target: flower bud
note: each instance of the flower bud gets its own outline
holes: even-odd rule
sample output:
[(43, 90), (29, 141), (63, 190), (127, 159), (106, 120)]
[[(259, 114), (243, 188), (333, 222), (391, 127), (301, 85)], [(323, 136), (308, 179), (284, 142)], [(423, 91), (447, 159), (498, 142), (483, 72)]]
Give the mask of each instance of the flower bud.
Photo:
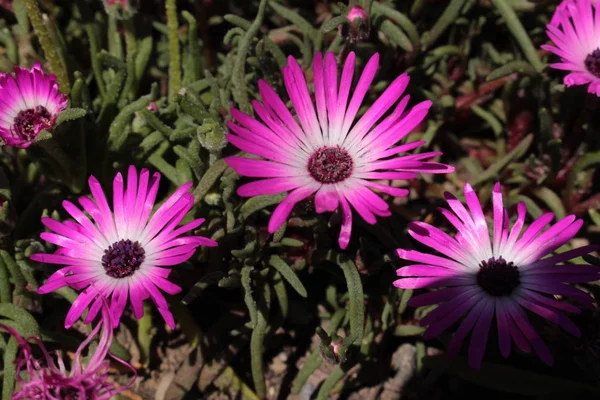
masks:
[(14, 0), (0, 0), (0, 7), (4, 8), (6, 10), (11, 12), (13, 11), (12, 2)]
[(348, 31), (346, 35), (350, 42), (361, 42), (365, 40), (369, 37), (370, 31), (369, 18), (367, 13), (363, 7), (356, 5), (350, 9), (347, 15), (347, 18), (349, 22), (349, 26)]

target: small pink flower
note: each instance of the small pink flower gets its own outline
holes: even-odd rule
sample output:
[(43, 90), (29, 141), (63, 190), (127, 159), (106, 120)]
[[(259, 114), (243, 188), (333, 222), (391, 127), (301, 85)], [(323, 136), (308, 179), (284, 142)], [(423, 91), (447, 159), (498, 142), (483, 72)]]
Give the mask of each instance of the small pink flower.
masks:
[[(27, 339), (37, 343), (44, 356), (40, 359), (34, 358), (32, 349), (28, 342), (24, 339), (13, 329), (0, 323), (0, 327), (16, 338), (20, 346), (20, 352), (15, 361), (17, 368), (16, 378), (17, 388), (11, 400), (44, 399), (74, 399), (107, 400), (128, 388), (135, 380), (135, 375), (127, 386), (116, 388), (114, 384), (109, 381), (108, 369), (110, 364), (106, 358), (107, 354), (136, 373), (135, 369), (126, 362), (109, 353), (109, 349), (113, 339), (113, 326), (109, 311), (104, 299), (104, 305), (102, 309), (102, 319), (96, 326), (91, 333), (80, 345), (71, 364), (71, 370), (67, 371), (64, 361), (60, 355), (53, 357), (46, 349), (42, 341), (36, 337)], [(98, 334), (102, 327), (102, 331), (98, 346), (85, 366), (82, 360), (82, 352)], [(27, 378), (23, 378), (25, 371)]]
[(547, 365), (553, 362), (552, 354), (527, 318), (526, 310), (536, 314), (576, 336), (580, 335), (580, 330), (569, 318), (565, 312), (579, 313), (580, 309), (573, 304), (556, 300), (553, 295), (569, 298), (590, 306), (593, 300), (588, 294), (567, 284), (600, 280), (599, 266), (562, 264), (572, 259), (593, 252), (598, 246), (585, 246), (551, 256), (553, 252), (571, 240), (584, 223), (574, 216), (568, 216), (544, 230), (554, 217), (552, 213), (543, 214), (524, 230), (526, 207), (524, 203), (518, 203), (516, 220), (511, 229), (509, 213), (503, 206), (501, 187), (498, 182), (492, 192), (493, 210), (493, 222), (491, 234), (478, 197), (469, 184), (465, 185), (464, 192), (468, 209), (452, 194), (446, 193), (446, 199), (451, 210), (439, 209), (458, 232), (454, 237), (426, 223), (420, 222), (411, 223), (408, 232), (414, 239), (439, 252), (440, 256), (409, 250), (399, 249), (398, 254), (402, 259), (420, 263), (398, 269), (397, 275), (403, 277), (393, 283), (397, 287), (406, 289), (445, 288), (413, 297), (408, 304), (415, 307), (443, 303), (421, 320), (421, 324), (429, 326), (424, 335), (426, 339), (438, 336), (462, 319), (449, 345), (448, 355), (456, 355), (467, 337), (471, 333), (468, 355), (470, 365), (475, 369), (481, 366), (493, 319), (496, 319), (500, 352), (505, 357), (509, 356), (512, 342), (525, 353), (532, 348)]
[(29, 147), (42, 130), (50, 130), (54, 125), (58, 114), (65, 109), (68, 101), (67, 96), (60, 93), (58, 83), (54, 75), (48, 75), (43, 72), (40, 63), (33, 66), (30, 70), (16, 66), (14, 70), (15, 76), (9, 73), (0, 73), (0, 137), (7, 145), (23, 148)]
[[(283, 79), (294, 110), (294, 115), (287, 108), (284, 102), (265, 81), (258, 81), (263, 103), (254, 100), (253, 105), (262, 122), (236, 109), (231, 109), (231, 114), (238, 124), (229, 123), (232, 134), (227, 135), (229, 142), (249, 154), (260, 156), (267, 160), (246, 158), (238, 156), (227, 157), (226, 161), (239, 175), (264, 179), (242, 185), (238, 190), (238, 195), (246, 197), (275, 194), (290, 191), (289, 195), (277, 206), (267, 227), (272, 234), (287, 220), (295, 204), (313, 195), (317, 213), (332, 212), (341, 208), (343, 218), (339, 241), (340, 248), (346, 248), (350, 240), (352, 225), (351, 205), (367, 223), (375, 224), (377, 216), (391, 216), (388, 204), (372, 190), (403, 198), (410, 191), (380, 181), (415, 179), (419, 173), (448, 173), (454, 171), (453, 167), (428, 160), (440, 155), (440, 151), (398, 156), (424, 145), (425, 140), (399, 144), (425, 117), (431, 105), (431, 101), (424, 101), (411, 108), (407, 108), (410, 96), (401, 97), (410, 79), (405, 73), (394, 80), (380, 97), (362, 116), (357, 118), (360, 107), (377, 73), (379, 55), (374, 55), (365, 66), (356, 86), (352, 91), (355, 63), (355, 53), (348, 54), (340, 79), (334, 53), (328, 53), (324, 61), (321, 54), (317, 52), (314, 63), (314, 101), (311, 96), (300, 65), (291, 56), (283, 72)], [(393, 112), (387, 112), (396, 104)]]
[(135, 167), (129, 166), (126, 188), (120, 172), (115, 177), (113, 185), (113, 206), (112, 211), (98, 180), (92, 176), (89, 180), (92, 198), (80, 197), (79, 202), (85, 212), (93, 218), (95, 224), (79, 208), (69, 201), (64, 201), (63, 206), (75, 221), (68, 220), (62, 223), (50, 218), (43, 218), (41, 222), (53, 232), (42, 232), (41, 238), (59, 247), (55, 254), (33, 254), (30, 259), (41, 262), (66, 265), (57, 271), (39, 288), (38, 293), (45, 294), (66, 286), (79, 290), (85, 289), (73, 304), (66, 317), (65, 326), (70, 327), (82, 314), (87, 307), (91, 306), (85, 322), (88, 323), (95, 318), (102, 304), (102, 299), (97, 292), (109, 299), (114, 326), (118, 325), (129, 298), (134, 316), (139, 319), (143, 316), (143, 300), (151, 298), (169, 326), (175, 329), (175, 323), (165, 298), (160, 290), (173, 295), (182, 289), (168, 280), (171, 269), (165, 267), (177, 265), (191, 258), (198, 246), (217, 246), (215, 241), (199, 236), (181, 236), (200, 226), (204, 219), (197, 219), (177, 227), (194, 205), (194, 197), (188, 192), (192, 185), (188, 183), (180, 187), (151, 215), (158, 191), (160, 174), (156, 173), (151, 176), (146, 168), (138, 175)]
[(152, 102), (147, 106), (147, 110), (156, 113), (159, 111), (157, 104), (155, 102)]
[(599, 3), (588, 0), (564, 0), (557, 8), (550, 23), (547, 27), (547, 34), (555, 45), (543, 45), (542, 48), (555, 54), (560, 57), (562, 62), (549, 65), (553, 68), (561, 70), (571, 71), (564, 79), (565, 86), (580, 85), (588, 85), (588, 92), (593, 93), (600, 97), (600, 38), (600, 7)]

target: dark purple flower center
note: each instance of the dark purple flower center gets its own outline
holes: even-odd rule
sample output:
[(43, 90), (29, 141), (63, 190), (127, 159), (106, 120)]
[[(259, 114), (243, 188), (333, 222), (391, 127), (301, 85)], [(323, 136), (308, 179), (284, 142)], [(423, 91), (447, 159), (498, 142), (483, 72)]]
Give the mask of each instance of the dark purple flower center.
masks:
[(508, 262), (501, 257), (497, 258), (493, 257), (486, 261), (482, 261), (478, 268), (480, 268), (477, 274), (477, 282), (479, 286), (489, 294), (496, 297), (509, 296), (520, 284), (520, 273), (518, 267), (511, 262)]
[(333, 147), (325, 146), (316, 150), (310, 157), (308, 163), (308, 170), (311, 176), (320, 183), (329, 184), (343, 181), (351, 175), (353, 168), (353, 161), (349, 153), (344, 149), (338, 146)]
[(128, 239), (126, 240), (121, 240), (110, 245), (108, 249), (104, 251), (104, 255), (102, 258), (102, 263), (107, 275), (113, 278), (124, 278), (133, 275), (139, 268), (145, 258), (145, 252), (138, 241), (134, 242)]
[(30, 141), (34, 139), (42, 129), (49, 129), (53, 124), (52, 115), (44, 106), (37, 106), (37, 107), (21, 111), (17, 115), (14, 120), (14, 130), (23, 140)]
[(600, 78), (600, 48), (597, 49), (588, 54), (584, 62), (587, 70), (593, 75), (598, 78)]
[(59, 390), (59, 398), (65, 400), (83, 400), (80, 395), (80, 391), (77, 389), (73, 387), (64, 387)]

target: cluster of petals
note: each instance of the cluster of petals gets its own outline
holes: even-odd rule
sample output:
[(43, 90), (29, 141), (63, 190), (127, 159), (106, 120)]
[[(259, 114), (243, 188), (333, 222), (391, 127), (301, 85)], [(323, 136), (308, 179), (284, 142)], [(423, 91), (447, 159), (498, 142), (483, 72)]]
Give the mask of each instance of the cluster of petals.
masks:
[[(59, 247), (55, 254), (33, 254), (30, 259), (41, 262), (66, 265), (54, 273), (38, 291), (42, 295), (66, 286), (83, 291), (74, 302), (66, 317), (65, 326), (70, 327), (89, 306), (86, 323), (93, 320), (103, 304), (103, 297), (108, 298), (114, 325), (118, 325), (129, 298), (135, 318), (143, 317), (143, 300), (151, 298), (160, 313), (171, 328), (175, 328), (175, 322), (162, 291), (172, 295), (180, 292), (181, 288), (168, 280), (171, 269), (166, 267), (174, 266), (186, 261), (194, 254), (198, 246), (217, 246), (213, 240), (199, 236), (182, 236), (186, 233), (199, 227), (204, 220), (196, 219), (177, 227), (194, 205), (194, 199), (190, 191), (191, 183), (182, 185), (152, 213), (159, 187), (160, 173), (151, 174), (146, 168), (139, 173), (132, 165), (128, 171), (126, 182), (120, 172), (114, 177), (112, 210), (98, 180), (93, 176), (88, 179), (92, 197), (80, 197), (79, 202), (85, 213), (69, 201), (63, 201), (63, 207), (73, 219), (60, 222), (50, 218), (43, 218), (42, 223), (51, 231), (41, 233), (41, 238)], [(92, 217), (95, 222), (89, 219), (86, 213)]]
[(375, 224), (377, 216), (383, 217), (391, 215), (388, 205), (374, 190), (396, 197), (405, 197), (409, 190), (380, 182), (392, 180), (409, 180), (417, 177), (419, 173), (451, 173), (455, 168), (430, 160), (442, 154), (438, 152), (424, 152), (416, 154), (405, 154), (423, 145), (426, 141), (416, 141), (399, 144), (427, 115), (431, 102), (426, 100), (409, 109), (409, 95), (402, 96), (410, 80), (408, 74), (402, 74), (393, 81), (376, 101), (359, 118), (359, 110), (376, 75), (379, 63), (378, 53), (371, 57), (364, 67), (356, 85), (352, 87), (355, 68), (355, 53), (348, 54), (339, 77), (335, 54), (329, 53), (324, 57), (319, 52), (315, 57), (313, 66), (314, 88), (314, 100), (311, 95), (301, 67), (294, 58), (289, 57), (287, 66), (283, 68), (283, 79), (293, 107), (293, 115), (275, 91), (264, 81), (258, 81), (262, 102), (254, 101), (253, 106), (261, 121), (233, 108), (230, 112), (237, 123), (228, 123), (232, 133), (227, 136), (230, 143), (247, 153), (264, 159), (248, 158), (237, 156), (228, 157), (226, 161), (237, 173), (243, 176), (262, 179), (242, 185), (238, 190), (239, 195), (245, 197), (289, 192), (288, 196), (277, 206), (272, 215), (268, 227), (269, 232), (273, 233), (284, 223), (297, 203), (313, 195), (317, 213), (332, 212), (341, 207), (342, 221), (339, 242), (340, 248), (346, 248), (350, 239), (352, 227), (352, 207), (368, 224)]
[(600, 97), (600, 2), (589, 0), (564, 0), (557, 8), (547, 29), (548, 36), (555, 43), (551, 45), (543, 45), (542, 48), (555, 54), (561, 58), (561, 62), (549, 65), (556, 69), (570, 71), (563, 80), (566, 86), (579, 85), (588, 85), (588, 92), (593, 93)]
[(0, 73), (0, 137), (6, 145), (24, 148), (28, 147), (36, 138), (42, 130), (50, 130), (54, 125), (59, 113), (66, 108), (68, 100), (67, 96), (60, 93), (56, 76), (44, 73), (39, 62), (30, 69), (14, 66), (14, 75), (7, 73)]
[[(493, 191), (493, 222), (491, 235), (479, 199), (468, 183), (464, 189), (467, 208), (452, 194), (446, 193), (446, 199), (450, 209), (439, 210), (458, 233), (452, 236), (435, 227), (423, 222), (410, 223), (409, 233), (414, 239), (436, 251), (438, 255), (403, 249), (397, 250), (401, 259), (419, 263), (401, 268), (396, 272), (401, 278), (394, 282), (395, 287), (409, 289), (422, 289), (443, 288), (413, 297), (408, 304), (417, 307), (442, 303), (420, 321), (422, 325), (429, 325), (424, 338), (436, 337), (460, 321), (448, 348), (448, 354), (456, 355), (467, 337), (471, 333), (468, 354), (470, 365), (476, 368), (481, 366), (491, 328), (495, 318), (500, 352), (505, 357), (509, 356), (512, 342), (523, 352), (529, 352), (532, 348), (543, 361), (549, 364), (553, 362), (552, 354), (528, 318), (528, 311), (559, 326), (567, 332), (576, 336), (580, 335), (580, 330), (566, 314), (581, 312), (573, 301), (590, 307), (593, 302), (592, 296), (568, 284), (600, 280), (600, 266), (564, 264), (570, 260), (589, 253), (598, 248), (590, 245), (551, 255), (555, 251), (572, 239), (584, 222), (574, 216), (568, 216), (549, 226), (554, 217), (553, 213), (545, 213), (534, 221), (525, 229), (526, 207), (524, 203), (518, 203), (516, 220), (511, 227), (509, 212), (503, 205), (501, 186), (497, 183)], [(554, 296), (572, 300), (571, 302), (559, 301)]]
[[(81, 399), (96, 400), (107, 400), (128, 388), (135, 381), (135, 376), (127, 386), (117, 387), (109, 381), (108, 369), (110, 364), (107, 355), (128, 368), (135, 374), (135, 369), (126, 362), (109, 353), (109, 349), (113, 339), (113, 324), (108, 309), (105, 305), (102, 310), (102, 319), (94, 328), (91, 333), (79, 346), (68, 370), (63, 359), (59, 353), (56, 357), (49, 353), (40, 339), (36, 337), (28, 338), (37, 344), (43, 355), (42, 359), (36, 359), (33, 354), (33, 350), (27, 340), (23, 339), (13, 328), (0, 324), (0, 328), (8, 332), (17, 339), (20, 349), (16, 361), (16, 377), (17, 389), (13, 395), (12, 400), (38, 399), (43, 400)], [(101, 332), (98, 345), (85, 365), (82, 359), (82, 353), (91, 342)]]

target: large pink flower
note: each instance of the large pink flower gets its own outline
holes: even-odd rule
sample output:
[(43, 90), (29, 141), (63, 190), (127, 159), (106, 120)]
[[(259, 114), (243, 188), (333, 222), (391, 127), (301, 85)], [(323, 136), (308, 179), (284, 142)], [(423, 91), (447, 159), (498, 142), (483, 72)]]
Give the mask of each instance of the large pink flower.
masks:
[[(399, 197), (407, 196), (408, 190), (377, 181), (401, 180), (417, 178), (418, 172), (433, 173), (446, 173), (454, 171), (453, 167), (427, 160), (440, 155), (439, 151), (400, 156), (396, 155), (414, 150), (426, 143), (421, 141), (397, 144), (424, 119), (431, 105), (431, 101), (424, 101), (407, 110), (409, 95), (401, 97), (409, 82), (409, 76), (404, 74), (395, 79), (380, 97), (362, 116), (358, 117), (359, 109), (377, 73), (379, 57), (376, 53), (366, 64), (355, 88), (351, 91), (355, 65), (355, 53), (348, 54), (340, 79), (334, 54), (328, 53), (324, 62), (321, 54), (316, 54), (314, 62), (314, 105), (301, 66), (290, 56), (288, 66), (283, 69), (284, 82), (294, 109), (293, 115), (275, 91), (264, 81), (258, 81), (263, 103), (254, 100), (253, 106), (262, 123), (234, 108), (230, 112), (238, 123), (228, 123), (232, 133), (227, 136), (230, 142), (243, 151), (268, 159), (264, 160), (233, 156), (225, 160), (239, 175), (264, 179), (242, 185), (237, 191), (240, 196), (270, 195), (290, 191), (289, 195), (277, 206), (269, 222), (268, 231), (273, 233), (286, 221), (296, 203), (314, 194), (316, 211), (321, 213), (341, 208), (343, 219), (339, 240), (340, 247), (345, 248), (350, 240), (352, 221), (351, 205), (369, 224), (374, 224), (377, 216), (390, 216), (389, 205), (371, 189)], [(382, 119), (395, 103), (395, 109)]]
[[(96, 326), (91, 333), (80, 345), (76, 352), (69, 371), (60, 355), (55, 358), (48, 352), (39, 338), (33, 337), (28, 340), (37, 342), (43, 356), (40, 360), (34, 358), (31, 346), (13, 328), (0, 324), (0, 328), (8, 332), (16, 338), (20, 347), (20, 352), (15, 362), (17, 365), (16, 372), (17, 389), (12, 398), (14, 400), (41, 399), (74, 399), (107, 400), (128, 388), (133, 382), (135, 378), (126, 386), (116, 388), (109, 380), (108, 370), (110, 365), (107, 355), (129, 368), (135, 373), (135, 369), (131, 365), (109, 353), (109, 349), (113, 339), (113, 325), (105, 300), (102, 309), (102, 319)], [(83, 363), (82, 354), (85, 349), (98, 334), (102, 327), (102, 330), (98, 345), (86, 364)]]
[(589, 0), (564, 0), (557, 8), (551, 22), (547, 27), (547, 34), (555, 45), (543, 45), (542, 48), (559, 56), (563, 62), (551, 64), (552, 68), (571, 71), (563, 80), (567, 86), (588, 84), (588, 92), (600, 95), (600, 3)]
[(573, 238), (584, 222), (570, 215), (544, 230), (554, 217), (552, 213), (543, 214), (523, 231), (526, 214), (526, 205), (520, 202), (517, 207), (517, 218), (511, 229), (508, 210), (504, 208), (500, 184), (496, 184), (493, 191), (493, 224), (491, 236), (480, 202), (469, 183), (464, 189), (468, 209), (452, 194), (447, 193), (446, 198), (451, 210), (439, 210), (459, 232), (453, 237), (426, 223), (416, 222), (410, 225), (409, 234), (423, 244), (439, 252), (441, 256), (410, 250), (397, 250), (400, 258), (421, 263), (400, 268), (396, 273), (403, 278), (393, 282), (398, 288), (415, 289), (442, 287), (446, 288), (413, 297), (408, 303), (414, 307), (443, 303), (421, 320), (422, 325), (430, 325), (424, 337), (431, 338), (439, 335), (464, 317), (450, 343), (448, 353), (452, 356), (459, 351), (467, 335), (472, 332), (468, 355), (471, 367), (480, 368), (494, 317), (497, 325), (499, 346), (502, 356), (509, 357), (512, 340), (521, 351), (529, 352), (532, 345), (541, 359), (548, 364), (552, 364), (552, 354), (528, 320), (526, 309), (558, 325), (573, 335), (580, 335), (579, 328), (567, 317), (566, 312), (579, 313), (579, 308), (572, 304), (554, 299), (553, 294), (591, 305), (593, 300), (588, 294), (566, 284), (593, 281), (600, 279), (598, 266), (562, 264), (574, 258), (591, 252), (598, 247), (586, 246), (550, 256), (553, 252)]
[(85, 322), (90, 322), (97, 314), (103, 302), (98, 292), (110, 299), (110, 308), (116, 326), (119, 322), (129, 297), (134, 315), (138, 319), (143, 316), (143, 300), (151, 298), (169, 326), (175, 328), (175, 323), (166, 300), (160, 290), (174, 295), (182, 289), (167, 279), (172, 269), (162, 267), (177, 265), (189, 259), (199, 246), (216, 246), (216, 242), (200, 236), (181, 236), (200, 226), (204, 219), (194, 220), (180, 227), (176, 227), (194, 206), (193, 196), (188, 192), (192, 184), (188, 183), (178, 188), (151, 216), (159, 185), (160, 174), (156, 173), (151, 177), (148, 169), (143, 169), (140, 175), (132, 165), (128, 172), (126, 189), (123, 176), (118, 172), (113, 182), (113, 207), (111, 211), (104, 193), (97, 179), (93, 176), (88, 180), (93, 199), (81, 197), (78, 203), (95, 220), (95, 224), (73, 203), (64, 200), (63, 207), (76, 221), (59, 222), (50, 218), (43, 218), (41, 222), (54, 232), (42, 232), (41, 238), (58, 246), (57, 254), (35, 254), (30, 257), (39, 262), (67, 265), (54, 273), (38, 291), (42, 294), (48, 293), (67, 285), (78, 290), (85, 289), (75, 301), (66, 317), (65, 326), (70, 327), (82, 314), (87, 307), (91, 306)]
[(25, 148), (29, 146), (43, 129), (49, 130), (54, 126), (57, 116), (67, 106), (68, 98), (59, 92), (59, 87), (55, 76), (45, 74), (39, 63), (33, 66), (30, 70), (16, 66), (14, 70), (15, 76), (9, 73), (0, 73), (0, 137), (7, 145)]

